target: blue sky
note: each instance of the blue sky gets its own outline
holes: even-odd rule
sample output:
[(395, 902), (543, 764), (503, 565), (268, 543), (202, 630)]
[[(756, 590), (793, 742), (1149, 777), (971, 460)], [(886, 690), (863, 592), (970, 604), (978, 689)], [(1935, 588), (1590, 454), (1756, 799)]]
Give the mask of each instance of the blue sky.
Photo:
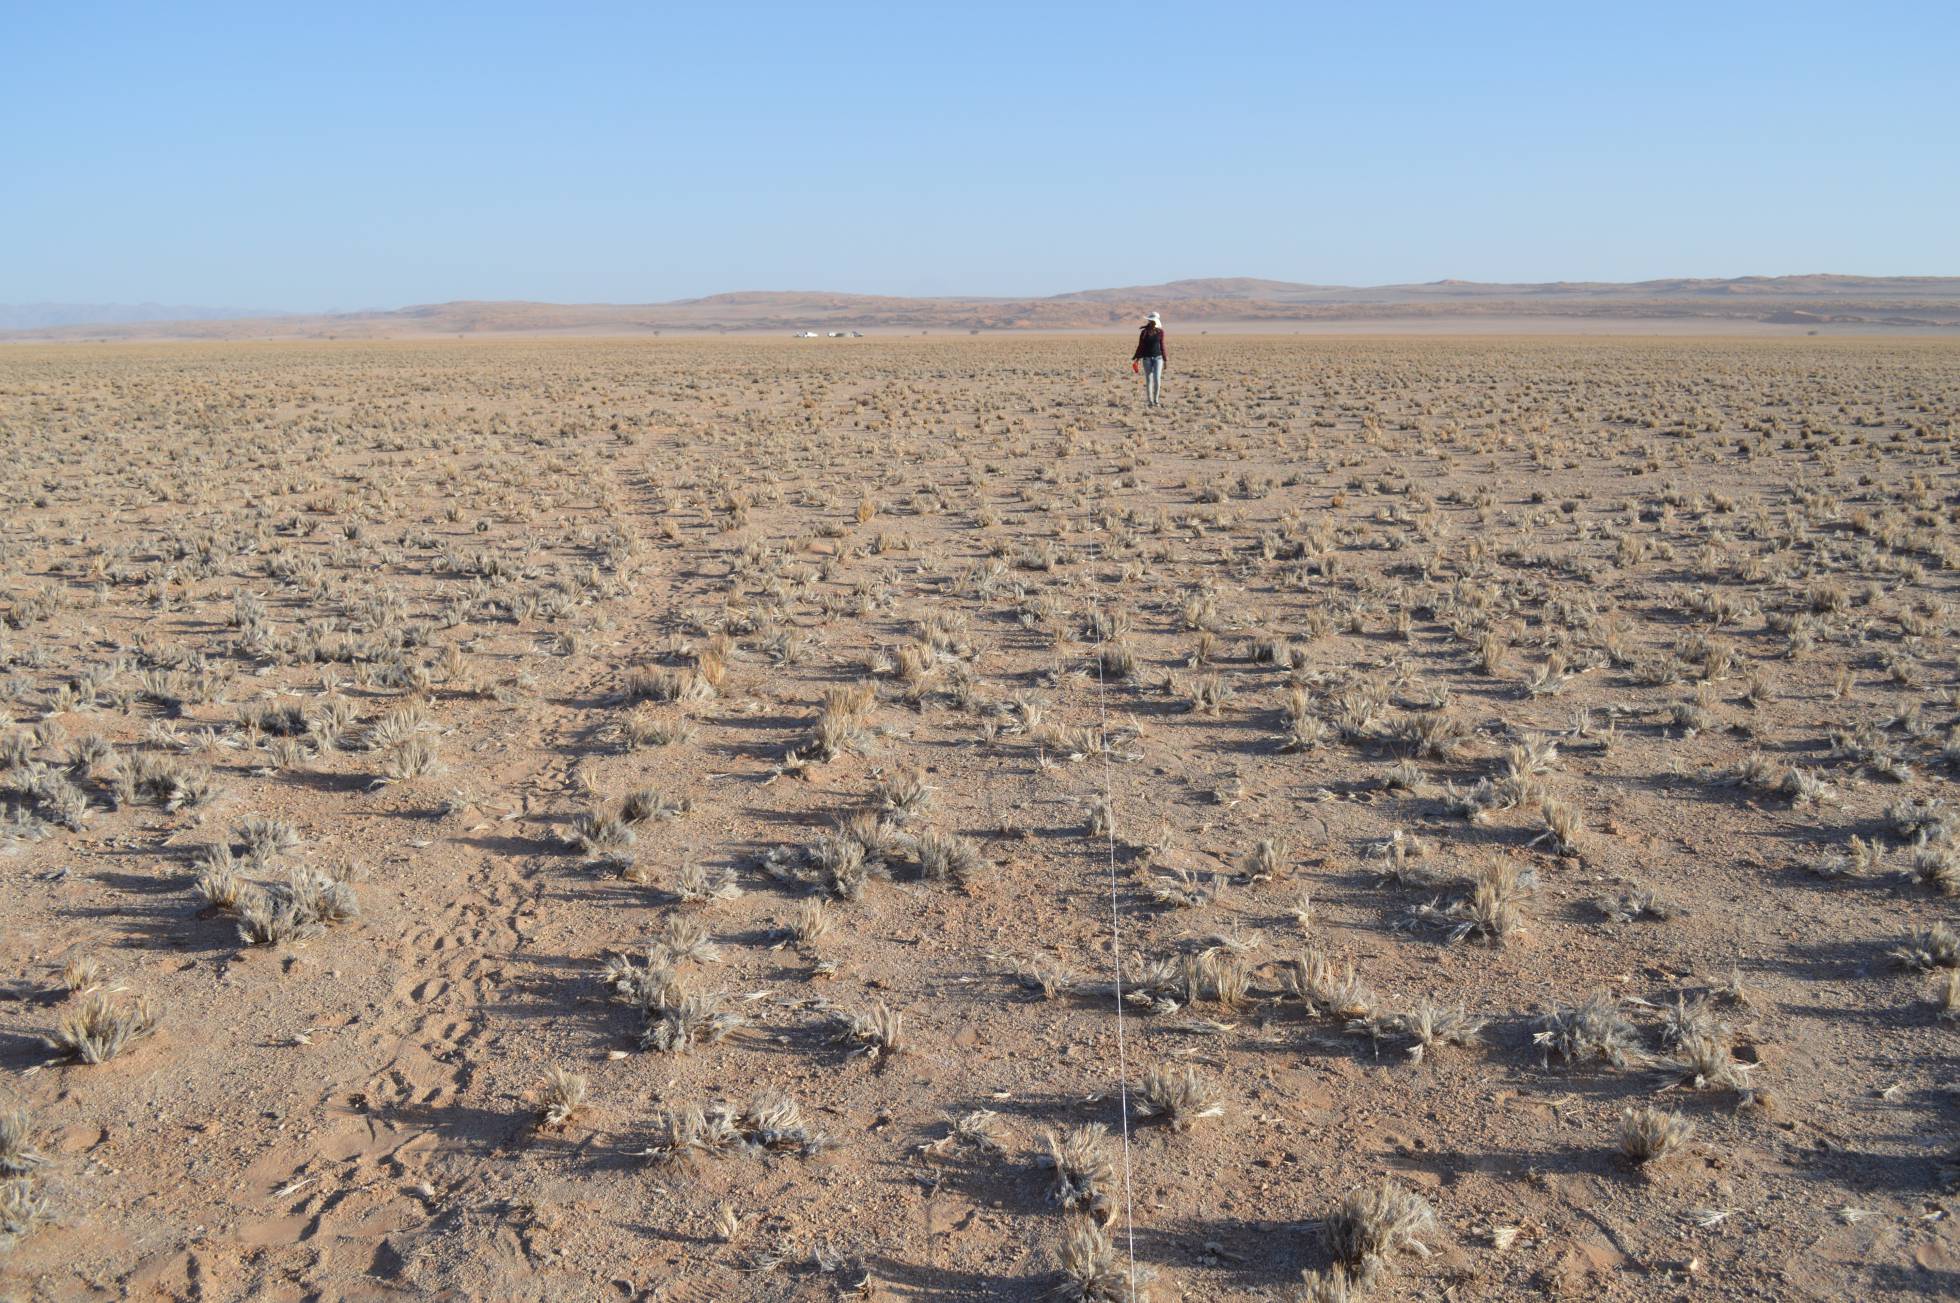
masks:
[(318, 311), (485, 297), (636, 303), (743, 288), (1029, 295), (1220, 274), (1360, 285), (1437, 279), (1540, 280), (1810, 272), (1960, 274), (1960, 4), (1017, 4), (720, 4), (113, 5), (0, 1), (0, 301), (163, 302)]

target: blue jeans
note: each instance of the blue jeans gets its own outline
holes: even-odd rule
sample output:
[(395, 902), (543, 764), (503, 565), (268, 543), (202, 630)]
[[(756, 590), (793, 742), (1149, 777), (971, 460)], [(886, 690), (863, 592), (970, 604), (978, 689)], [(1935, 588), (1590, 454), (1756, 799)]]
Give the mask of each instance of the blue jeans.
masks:
[(1159, 357), (1146, 357), (1142, 359), (1143, 374), (1145, 381), (1147, 404), (1151, 406), (1159, 405), (1161, 381), (1164, 358)]

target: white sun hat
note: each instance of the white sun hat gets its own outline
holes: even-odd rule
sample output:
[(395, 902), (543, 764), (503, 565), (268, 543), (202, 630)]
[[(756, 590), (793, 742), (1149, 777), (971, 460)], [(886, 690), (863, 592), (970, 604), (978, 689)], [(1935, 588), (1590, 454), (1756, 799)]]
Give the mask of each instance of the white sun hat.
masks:
[(1146, 321), (1152, 324), (1161, 325), (1161, 319), (1159, 314), (1153, 311), (1146, 316)]

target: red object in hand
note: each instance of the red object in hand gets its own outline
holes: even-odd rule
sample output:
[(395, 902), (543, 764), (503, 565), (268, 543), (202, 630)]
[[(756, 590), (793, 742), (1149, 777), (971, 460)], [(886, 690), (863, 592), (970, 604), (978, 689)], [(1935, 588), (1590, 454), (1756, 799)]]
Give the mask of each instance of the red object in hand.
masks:
[(1140, 373), (1140, 362), (1133, 359), (1132, 368), (1134, 373)]

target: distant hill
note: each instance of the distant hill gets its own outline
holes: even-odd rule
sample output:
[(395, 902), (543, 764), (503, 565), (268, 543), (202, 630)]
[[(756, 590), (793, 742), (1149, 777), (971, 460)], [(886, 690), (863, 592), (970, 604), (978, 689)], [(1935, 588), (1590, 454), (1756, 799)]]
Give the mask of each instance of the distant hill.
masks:
[(1322, 286), (1252, 278), (1209, 278), (1181, 280), (1154, 286), (1090, 290), (1054, 296), (1057, 301), (1113, 303), (1130, 303), (1142, 297), (1165, 303), (1199, 301), (1239, 301), (1292, 302), (1309, 301), (1318, 296), (1355, 292), (1342, 287)]
[(159, 322), (258, 319), (286, 315), (275, 311), (146, 303), (142, 304), (103, 304), (34, 303), (30, 304), (0, 304), (0, 331), (29, 331), (80, 325), (114, 324), (118, 325)]
[(367, 338), (501, 334), (607, 334), (830, 330), (1075, 330), (1125, 327), (1155, 309), (1177, 328), (1210, 322), (1257, 328), (1309, 323), (1422, 323), (1432, 327), (1552, 318), (1577, 328), (1609, 330), (1619, 323), (1823, 325), (1960, 330), (1960, 277), (1867, 277), (1819, 274), (1725, 279), (1666, 279), (1624, 284), (1585, 282), (1504, 284), (1449, 281), (1370, 287), (1327, 286), (1248, 278), (1189, 279), (1156, 285), (1085, 290), (1046, 297), (893, 297), (821, 291), (743, 291), (657, 304), (558, 304), (516, 301), (463, 301), (357, 313), (304, 315), (208, 314), (215, 310), (129, 309), (146, 315), (85, 325), (55, 320), (11, 324), (0, 335), (12, 339), (142, 339)]

